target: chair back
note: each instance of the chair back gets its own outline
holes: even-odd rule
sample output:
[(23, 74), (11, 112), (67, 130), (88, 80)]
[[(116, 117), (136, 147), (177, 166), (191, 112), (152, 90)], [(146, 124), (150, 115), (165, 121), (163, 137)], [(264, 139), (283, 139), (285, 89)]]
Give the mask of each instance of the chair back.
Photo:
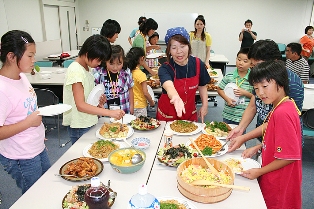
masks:
[(70, 60), (65, 60), (63, 63), (63, 67), (66, 68), (68, 68), (70, 64), (74, 61), (76, 60), (68, 59)]
[(38, 107), (42, 107), (50, 105), (54, 105), (59, 103), (59, 99), (55, 94), (55, 93), (48, 89), (44, 89), (34, 88), (35, 92), (37, 96), (37, 103)]
[(281, 43), (277, 43), (279, 50), (281, 54), (285, 54), (286, 46), (286, 45)]
[(51, 61), (36, 61), (34, 65), (36, 66), (36, 65), (40, 67), (52, 67), (53, 66), (53, 62)]

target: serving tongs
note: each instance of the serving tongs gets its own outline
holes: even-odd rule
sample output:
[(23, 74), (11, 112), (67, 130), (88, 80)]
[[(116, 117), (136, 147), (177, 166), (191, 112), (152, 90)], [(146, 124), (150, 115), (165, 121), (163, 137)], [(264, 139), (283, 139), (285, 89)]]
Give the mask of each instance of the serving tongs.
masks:
[(196, 144), (192, 138), (189, 138), (189, 139), (194, 146), (200, 154), (209, 168), (214, 174), (218, 175), (219, 173), (214, 167), (214, 166), (210, 164), (206, 157), (204, 155), (200, 150), (198, 146)]
[(217, 183), (210, 181), (202, 179), (200, 180), (196, 180), (191, 183), (193, 185), (199, 185), (206, 186), (204, 185), (218, 186), (222, 187), (235, 189), (239, 190), (250, 191), (250, 187), (240, 186), (233, 185), (227, 184), (223, 184)]

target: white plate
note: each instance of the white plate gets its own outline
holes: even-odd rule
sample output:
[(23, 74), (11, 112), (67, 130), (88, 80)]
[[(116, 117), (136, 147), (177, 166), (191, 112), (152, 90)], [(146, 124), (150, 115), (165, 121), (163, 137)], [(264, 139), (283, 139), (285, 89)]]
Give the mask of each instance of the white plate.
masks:
[[(136, 116), (129, 114), (125, 114), (123, 117), (123, 124), (129, 124), (131, 121), (136, 119)], [(121, 120), (122, 119), (118, 120), (117, 120), (114, 118), (110, 118), (110, 120), (109, 118), (110, 122), (114, 123), (115, 122), (120, 122)]]
[(314, 89), (314, 84), (304, 84), (304, 87), (310, 89)]
[[(248, 170), (254, 168), (261, 168), (261, 164), (257, 162), (257, 161), (250, 158), (230, 158), (232, 159), (239, 160), (241, 162), (243, 169), (244, 170)], [(239, 172), (235, 172), (235, 174), (242, 174)], [(229, 157), (228, 159), (230, 159)]]
[(195, 130), (189, 133), (182, 133), (176, 132), (174, 131), (170, 128), (170, 123), (171, 125), (174, 121), (170, 122), (168, 122), (166, 126), (167, 126), (166, 129), (169, 129), (173, 131), (173, 135), (174, 134), (179, 135), (183, 135), (188, 136), (196, 134), (200, 132), (202, 128), (202, 124), (194, 122), (193, 122), (198, 128)]
[(182, 204), (184, 204), (186, 202), (188, 205), (190, 209), (197, 209), (197, 207), (191, 203), (188, 199), (181, 198), (168, 196), (164, 196), (162, 197), (157, 197), (157, 198), (159, 201), (164, 200), (162, 201), (171, 200), (175, 200)]
[(236, 103), (239, 99), (240, 98), (235, 95), (233, 90), (238, 88), (236, 84), (234, 83), (229, 83), (225, 86), (224, 90), (225, 94), (230, 98), (234, 100), (235, 100)]
[(71, 105), (65, 104), (58, 104), (56, 105), (51, 105), (39, 108), (38, 107), (38, 111), (41, 112), (37, 115), (47, 116), (51, 116), (58, 115), (67, 111), (71, 109), (72, 107)]
[[(88, 151), (91, 147), (93, 144), (94, 143), (90, 144), (83, 149), (83, 156), (85, 157), (89, 157), (94, 158), (94, 157), (89, 154)], [(125, 143), (123, 142), (114, 142), (120, 145), (120, 149), (121, 148), (127, 147)], [(95, 158), (97, 159), (103, 162), (107, 162), (108, 160), (108, 158), (100, 158), (102, 159)]]
[(97, 85), (96, 85), (90, 93), (87, 99), (87, 103), (93, 105), (93, 106), (97, 106), (99, 103), (99, 99), (104, 92), (105, 89), (103, 84), (99, 84)]
[[(224, 150), (217, 153), (213, 154), (210, 156), (205, 156), (208, 157), (218, 157), (223, 155), (227, 153), (228, 150), (227, 145), (224, 147)], [(187, 147), (189, 147), (191, 143), (191, 141), (187, 141), (185, 145)], [(225, 141), (220, 140), (216, 138), (222, 145), (225, 144)]]
[(53, 72), (51, 71), (39, 71), (39, 73), (44, 74), (51, 74)]
[(58, 74), (64, 73), (65, 71), (65, 69), (61, 68), (59, 69), (57, 69), (56, 72)]
[(96, 137), (100, 139), (107, 140), (115, 139), (118, 140), (123, 140), (123, 138), (128, 138), (134, 134), (134, 129), (130, 126), (129, 125), (127, 126), (129, 129), (126, 137), (120, 138), (105, 138), (99, 134), (100, 128), (96, 131)]
[[(156, 102), (155, 99), (154, 93), (152, 88), (148, 85), (147, 84), (147, 88), (148, 92), (153, 100), (154, 101)], [(148, 101), (147, 100), (147, 102), (148, 102)]]

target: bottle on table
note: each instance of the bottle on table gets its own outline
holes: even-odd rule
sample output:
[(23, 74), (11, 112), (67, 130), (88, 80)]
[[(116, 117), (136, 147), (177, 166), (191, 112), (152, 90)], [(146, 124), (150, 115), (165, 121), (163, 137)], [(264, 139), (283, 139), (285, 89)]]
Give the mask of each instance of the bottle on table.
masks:
[(166, 129), (164, 132), (164, 146), (165, 148), (169, 148), (172, 147), (172, 141), (173, 131), (169, 129)]
[(86, 191), (85, 196), (85, 201), (89, 208), (90, 209), (110, 209), (109, 205), (108, 207), (108, 202), (110, 195), (109, 196), (109, 191), (106, 187), (101, 185), (99, 177), (93, 177), (91, 180), (91, 187)]
[(137, 194), (133, 195), (129, 202), (129, 208), (141, 209), (145, 209), (152, 208), (152, 209), (156, 208), (160, 208), (160, 204), (158, 200), (151, 194), (147, 192), (147, 186), (146, 184), (142, 184), (141, 186), (140, 184), (139, 190)]

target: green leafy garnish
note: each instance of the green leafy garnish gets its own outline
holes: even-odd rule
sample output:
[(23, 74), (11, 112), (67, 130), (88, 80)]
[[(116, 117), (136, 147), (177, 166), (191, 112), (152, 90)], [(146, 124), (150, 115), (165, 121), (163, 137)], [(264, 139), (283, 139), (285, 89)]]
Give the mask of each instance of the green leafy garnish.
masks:
[(216, 127), (217, 128), (225, 132), (228, 132), (228, 127), (226, 123), (222, 122), (219, 122), (216, 121), (212, 122), (205, 122), (206, 126), (206, 128), (210, 128), (212, 130), (210, 131), (215, 131)]
[(36, 64), (34, 68), (38, 73), (40, 71), (40, 67), (37, 65)]
[(110, 146), (115, 147), (116, 146), (113, 142), (106, 140), (100, 140), (96, 142), (98, 148), (100, 148), (104, 146)]
[(160, 209), (178, 209), (178, 205), (171, 203), (160, 203)]
[(202, 151), (203, 155), (207, 156), (211, 156), (213, 152), (212, 148), (211, 147), (207, 147), (207, 145)]
[(112, 132), (116, 132), (118, 128), (119, 127), (111, 127), (108, 129)]
[(211, 71), (212, 74), (217, 75), (217, 72), (215, 71)]

